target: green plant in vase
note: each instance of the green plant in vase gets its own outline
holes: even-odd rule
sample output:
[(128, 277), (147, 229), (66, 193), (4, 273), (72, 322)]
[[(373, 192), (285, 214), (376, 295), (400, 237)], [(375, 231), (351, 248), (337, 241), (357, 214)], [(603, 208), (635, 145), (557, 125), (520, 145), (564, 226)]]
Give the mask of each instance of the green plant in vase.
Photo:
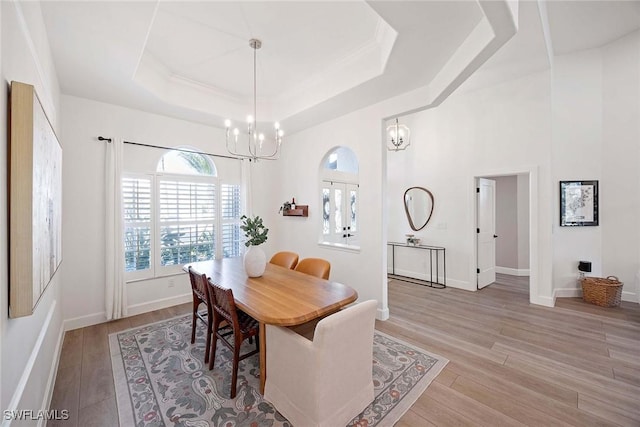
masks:
[(246, 237), (245, 246), (249, 248), (246, 252), (244, 258), (244, 263), (245, 269), (249, 277), (260, 277), (264, 273), (266, 266), (266, 257), (263, 251), (259, 246), (267, 241), (269, 229), (264, 226), (262, 218), (258, 216), (251, 218), (244, 215), (241, 218), (242, 224), (240, 227), (244, 232)]
[(243, 215), (241, 218), (242, 222), (241, 229), (245, 232), (245, 236), (247, 239), (245, 242), (245, 246), (257, 246), (267, 241), (269, 229), (264, 226), (263, 221), (259, 216), (255, 216), (253, 219)]

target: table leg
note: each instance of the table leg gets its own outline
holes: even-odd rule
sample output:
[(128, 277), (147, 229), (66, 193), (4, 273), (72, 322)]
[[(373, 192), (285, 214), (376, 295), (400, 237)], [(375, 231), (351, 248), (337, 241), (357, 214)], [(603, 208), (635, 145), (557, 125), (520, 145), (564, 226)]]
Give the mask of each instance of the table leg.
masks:
[(266, 330), (264, 322), (259, 322), (259, 350), (260, 372), (260, 393), (264, 395), (264, 392), (266, 380)]

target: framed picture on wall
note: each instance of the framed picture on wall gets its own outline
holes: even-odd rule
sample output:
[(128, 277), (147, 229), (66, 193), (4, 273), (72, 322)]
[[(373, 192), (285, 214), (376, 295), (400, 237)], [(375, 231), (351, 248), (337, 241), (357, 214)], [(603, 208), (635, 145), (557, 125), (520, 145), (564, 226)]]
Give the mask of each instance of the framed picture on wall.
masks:
[(598, 180), (590, 180), (588, 181), (560, 181), (560, 226), (599, 226), (598, 190)]
[(62, 148), (46, 115), (43, 107), (32, 85), (13, 81), (11, 85), (10, 98), (10, 152), (9, 233), (9, 316), (13, 318), (31, 315), (62, 262)]

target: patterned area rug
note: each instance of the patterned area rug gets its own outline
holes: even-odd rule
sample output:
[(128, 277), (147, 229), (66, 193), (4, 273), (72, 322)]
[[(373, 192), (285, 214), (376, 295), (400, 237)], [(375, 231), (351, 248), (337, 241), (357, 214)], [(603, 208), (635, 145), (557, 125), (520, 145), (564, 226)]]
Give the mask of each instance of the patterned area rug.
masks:
[[(206, 330), (202, 322), (198, 322), (195, 345), (190, 343), (191, 329), (191, 316), (187, 315), (110, 335), (110, 346), (120, 422), (120, 426), (173, 426), (177, 427), (242, 426), (291, 426), (259, 392), (259, 362), (257, 354), (240, 362), (238, 376), (238, 391), (235, 399), (229, 399), (231, 376), (231, 352), (223, 345), (218, 345), (214, 370), (210, 371), (204, 363), (205, 338)], [(412, 405), (449, 361), (377, 331), (374, 338), (373, 361), (373, 376), (376, 396), (374, 402), (350, 422), (348, 426), (392, 426)]]

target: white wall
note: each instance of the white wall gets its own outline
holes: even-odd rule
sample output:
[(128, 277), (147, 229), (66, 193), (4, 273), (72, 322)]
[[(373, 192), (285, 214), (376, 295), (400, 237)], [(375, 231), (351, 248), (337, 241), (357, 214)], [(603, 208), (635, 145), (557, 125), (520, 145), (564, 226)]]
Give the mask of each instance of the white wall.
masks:
[(518, 268), (518, 237), (517, 178), (514, 174), (509, 176), (492, 177), (496, 182), (496, 234), (498, 237), (496, 240), (496, 267), (502, 267), (514, 270)]
[[(386, 318), (386, 294), (383, 290), (384, 279), (381, 273), (381, 262), (383, 258), (382, 229), (382, 198), (380, 191), (382, 184), (382, 150), (380, 145), (381, 113), (372, 107), (286, 137), (283, 147), (281, 159), (276, 162), (261, 162), (253, 165), (252, 174), (253, 205), (255, 214), (264, 216), (267, 227), (274, 231), (265, 249), (268, 256), (279, 250), (289, 250), (297, 252), (301, 258), (312, 257), (325, 258), (331, 262), (330, 279), (355, 287), (361, 300), (374, 299), (379, 300), (379, 317)], [(321, 207), (319, 174), (321, 161), (327, 152), (337, 146), (348, 146), (356, 155), (359, 162), (359, 209), (360, 250), (356, 252), (318, 246), (322, 214)], [(290, 200), (292, 196), (296, 198), (296, 204), (309, 204), (309, 216), (305, 218), (285, 217), (278, 214), (278, 208), (284, 200)]]
[[(48, 407), (51, 396), (62, 336), (62, 306), (61, 301), (62, 274), (60, 268), (44, 293), (33, 315), (15, 319), (8, 319), (8, 279), (7, 210), (3, 208), (0, 212), (0, 295), (0, 340), (1, 344), (0, 359), (1, 386), (0, 391), (0, 406), (4, 410), (24, 409), (37, 411)], [(48, 116), (59, 136), (58, 116), (59, 88), (47, 40), (39, 3), (17, 3), (4, 1), (0, 3), (1, 27), (1, 52), (2, 80), (0, 110), (0, 122), (7, 123), (7, 113), (8, 85), (14, 80), (34, 85)], [(0, 174), (0, 206), (7, 207), (7, 178), (6, 174), (7, 156), (7, 131), (0, 133), (0, 162), (4, 171)], [(60, 138), (63, 149), (63, 157), (66, 147), (65, 142)], [(63, 266), (67, 260), (63, 248)], [(10, 423), (4, 420), (3, 425)]]
[[(578, 260), (592, 261), (592, 276), (616, 275), (624, 282), (623, 299), (637, 301), (638, 296), (634, 279), (640, 265), (640, 254), (637, 242), (640, 238), (640, 227), (637, 221), (640, 211), (638, 159), (640, 155), (640, 132), (638, 126), (640, 119), (640, 99), (638, 95), (640, 82), (640, 31), (597, 49), (588, 50), (556, 57), (553, 75), (553, 121), (554, 231), (554, 271), (553, 278), (557, 296), (579, 296), (576, 279)], [(559, 193), (558, 184), (559, 180), (599, 180), (600, 227), (559, 227)]]
[[(223, 130), (198, 124), (80, 98), (64, 95), (62, 99), (62, 134), (65, 141), (65, 164), (63, 170), (63, 189), (65, 195), (63, 209), (63, 241), (67, 263), (63, 270), (65, 279), (64, 294), (64, 309), (67, 328), (75, 328), (105, 321), (104, 206), (104, 164), (106, 143), (98, 141), (96, 137), (119, 137), (125, 140), (168, 147), (188, 146), (215, 154), (226, 154)], [(127, 283), (127, 299), (130, 315), (165, 307), (190, 300), (190, 286), (186, 274), (175, 276)], [(125, 171), (154, 169), (159, 159), (166, 151), (157, 149), (125, 145), (124, 159)], [(240, 174), (239, 162), (234, 160), (214, 159), (219, 172), (238, 180)], [(236, 167), (228, 166), (227, 162), (233, 162)], [(235, 169), (231, 175), (229, 169)]]
[[(409, 228), (402, 210), (402, 195), (408, 183), (430, 189), (436, 198), (432, 220), (423, 232), (414, 233), (426, 242), (447, 247), (447, 281), (449, 285), (471, 290), (475, 289), (474, 233), (474, 177), (500, 173), (508, 164), (512, 172), (534, 170), (537, 175), (534, 183), (541, 197), (536, 203), (536, 255), (541, 259), (538, 274), (542, 278), (538, 294), (531, 297), (533, 301), (549, 305), (552, 301), (550, 244), (551, 233), (550, 139), (550, 120), (549, 73), (540, 73), (485, 89), (454, 95), (437, 109), (425, 111), (403, 119), (412, 131), (412, 146), (404, 152), (388, 153), (383, 146), (382, 119), (400, 111), (406, 111), (418, 97), (418, 91), (406, 94), (289, 136), (283, 148), (283, 158), (277, 165), (259, 164), (253, 174), (270, 183), (271, 193), (259, 185), (254, 193), (254, 205), (268, 213), (268, 225), (284, 230), (271, 250), (295, 250), (303, 256), (321, 256), (332, 262), (332, 279), (351, 285), (359, 292), (360, 298), (376, 298), (382, 313), (386, 310), (386, 240), (403, 240)], [(360, 163), (361, 249), (357, 254), (319, 247), (317, 243), (320, 213), (317, 177), (319, 164), (324, 154), (335, 145), (347, 145), (357, 154)], [(299, 221), (277, 216), (277, 206), (294, 194), (298, 202), (310, 204), (310, 217)]]
[[(388, 181), (379, 188), (389, 192), (376, 204), (367, 206), (368, 226), (383, 220), (388, 208), (388, 240), (402, 240), (409, 230), (402, 209), (401, 196), (408, 184), (424, 186), (434, 193), (436, 201), (433, 219), (426, 229), (415, 234), (425, 242), (447, 247), (447, 281), (449, 285), (472, 290), (474, 259), (472, 225), (475, 212), (471, 202), (472, 177), (519, 173), (519, 187), (531, 190), (523, 193), (520, 215), (527, 219), (531, 241), (523, 241), (518, 263), (531, 269), (531, 278), (538, 283), (531, 295), (532, 302), (551, 305), (555, 296), (574, 296), (577, 260), (585, 259), (594, 261), (594, 275), (617, 274), (626, 284), (622, 299), (637, 300), (634, 278), (639, 266), (638, 226), (632, 218), (640, 216), (637, 161), (640, 157), (638, 141), (639, 91), (638, 32), (601, 48), (556, 57), (553, 71), (532, 75), (479, 90), (454, 94), (441, 107), (402, 118), (412, 131), (412, 146), (405, 152), (388, 154)], [(380, 139), (362, 147), (362, 139), (375, 139), (377, 123), (392, 100), (316, 127), (289, 138), (291, 156), (283, 172), (274, 169), (275, 186), (284, 189), (283, 200), (292, 192), (314, 198), (317, 160), (331, 146), (341, 144), (356, 146), (361, 165), (373, 165), (374, 176), (361, 176), (361, 192), (373, 191), (378, 178), (385, 170), (384, 164), (378, 164)], [(597, 227), (559, 228), (559, 181), (572, 179), (600, 179), (601, 226)], [(286, 227), (293, 231), (279, 242), (279, 249), (301, 247), (317, 253), (321, 250), (314, 245), (316, 221), (310, 219)], [(377, 265), (379, 272), (374, 275), (368, 270), (358, 278), (351, 278), (346, 271), (337, 280), (348, 280), (359, 290), (367, 288), (371, 294), (384, 293), (384, 266)], [(332, 257), (339, 263), (348, 259), (344, 266), (356, 264), (350, 257), (363, 257), (356, 254)], [(363, 249), (374, 251), (377, 241), (363, 242)], [(393, 103), (402, 105), (404, 97), (397, 97)]]
[[(474, 177), (511, 174), (531, 168), (540, 170), (539, 181), (547, 179), (550, 161), (550, 116), (549, 73), (539, 73), (483, 89), (460, 93), (450, 98), (439, 108), (402, 118), (412, 131), (412, 146), (403, 153), (388, 153), (389, 197), (396, 200), (408, 183), (427, 186), (434, 194), (436, 207), (431, 222), (423, 231), (415, 233), (424, 242), (445, 246), (447, 250), (447, 285), (475, 291), (475, 208)], [(549, 221), (550, 204), (549, 189), (541, 186), (539, 209), (544, 221)], [(551, 298), (550, 283), (541, 282), (543, 287), (535, 297)], [(389, 226), (389, 239), (400, 235), (403, 231), (390, 221)], [(540, 241), (548, 230), (539, 229)], [(395, 188), (394, 181), (401, 181), (400, 188)], [(539, 147), (532, 153), (530, 146)], [(395, 215), (390, 212), (390, 220)]]
[(554, 216), (554, 285), (556, 289), (576, 288), (577, 266), (579, 260), (589, 260), (593, 262), (594, 273), (600, 272), (600, 262), (602, 251), (602, 227), (559, 227), (559, 180), (601, 180), (602, 167), (601, 154), (602, 132), (602, 73), (601, 50), (595, 49), (556, 57), (554, 62), (553, 81), (553, 124)]
[(640, 30), (632, 34), (604, 47), (602, 72), (603, 82), (603, 120), (601, 156), (603, 164), (601, 193), (602, 237), (602, 276), (616, 275), (625, 283), (623, 290), (623, 299), (631, 301), (639, 301), (640, 291), (634, 282), (635, 277), (640, 268), (640, 251), (638, 245), (640, 238), (640, 185), (640, 169), (638, 168), (640, 156)]
[(529, 175), (518, 174), (517, 177), (517, 206), (518, 228), (518, 262), (517, 269), (529, 275), (530, 261), (530, 240), (529, 231), (531, 225), (529, 219), (530, 206), (529, 187)]

